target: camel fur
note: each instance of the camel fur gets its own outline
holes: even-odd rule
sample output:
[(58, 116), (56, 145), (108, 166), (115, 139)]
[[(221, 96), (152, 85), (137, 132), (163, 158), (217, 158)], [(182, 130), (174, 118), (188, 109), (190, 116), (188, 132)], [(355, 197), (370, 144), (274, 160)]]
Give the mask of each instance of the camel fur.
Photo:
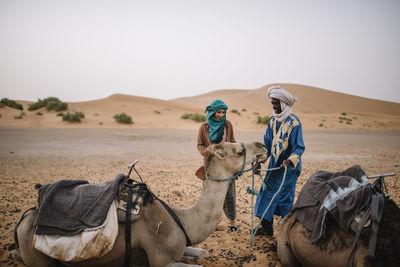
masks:
[[(327, 221), (326, 234), (325, 238), (316, 244), (312, 244), (310, 240), (311, 232), (304, 228), (300, 222), (296, 221), (292, 213), (289, 213), (280, 224), (277, 246), (278, 257), (284, 266), (315, 266), (334, 267), (346, 266), (355, 237), (355, 233), (351, 231), (345, 232), (331, 219)], [(374, 259), (368, 255), (369, 230), (368, 226), (363, 232), (358, 242), (355, 256), (353, 266), (359, 267), (380, 266), (384, 267), (393, 266), (400, 266), (400, 209), (394, 201), (389, 199), (385, 199), (383, 216), (379, 228), (377, 245)]]
[[(183, 256), (196, 257), (207, 257), (209, 251), (186, 246), (185, 235), (173, 219), (162, 206), (159, 201), (153, 200), (142, 208), (139, 218), (135, 218), (131, 225), (131, 266), (191, 266), (178, 262)], [(34, 234), (33, 224), (36, 214), (36, 210), (31, 210), (25, 214), (16, 230), (19, 248), (11, 252), (15, 259), (19, 258), (28, 266), (52, 267), (59, 266), (124, 266), (125, 248), (125, 224), (120, 221), (118, 235), (113, 248), (109, 253), (101, 257), (79, 262), (59, 262), (36, 250), (32, 246), (33, 232)], [(193, 206), (186, 208), (172, 208), (182, 223), (193, 245), (200, 243), (213, 233), (221, 217), (224, 202), (230, 181), (215, 181), (206, 179), (200, 198)], [(226, 143), (211, 145), (208, 149), (210, 153), (206, 160), (206, 169), (208, 174), (213, 177), (222, 179), (233, 175), (241, 170), (245, 159), (247, 165), (256, 161), (264, 161), (268, 158), (263, 144), (256, 142), (245, 142), (246, 154), (241, 144), (231, 143)]]

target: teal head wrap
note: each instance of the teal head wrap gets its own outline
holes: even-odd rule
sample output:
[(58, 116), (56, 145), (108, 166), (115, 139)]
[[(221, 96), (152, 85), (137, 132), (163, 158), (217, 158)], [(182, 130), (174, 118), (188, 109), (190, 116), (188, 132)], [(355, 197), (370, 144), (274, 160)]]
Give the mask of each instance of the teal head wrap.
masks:
[(221, 120), (217, 120), (214, 116), (215, 112), (219, 110), (228, 110), (228, 106), (221, 100), (217, 99), (212, 102), (206, 109), (207, 115), (206, 115), (209, 126), (209, 135), (211, 143), (219, 143), (222, 139), (224, 132), (226, 118), (226, 114)]

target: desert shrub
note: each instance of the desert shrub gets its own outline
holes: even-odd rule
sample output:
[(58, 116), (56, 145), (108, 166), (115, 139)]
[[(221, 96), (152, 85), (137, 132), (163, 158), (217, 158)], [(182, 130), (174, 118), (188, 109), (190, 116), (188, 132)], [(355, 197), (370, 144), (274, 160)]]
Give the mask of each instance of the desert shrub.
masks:
[(154, 113), (160, 115), (162, 113), (160, 111), (156, 110), (155, 109)]
[(133, 124), (132, 118), (130, 116), (123, 112), (124, 113), (116, 114), (112, 117), (119, 123), (128, 124)]
[(259, 115), (259, 112), (253, 112), (254, 115)]
[(184, 113), (181, 117), (181, 119), (190, 119), (197, 122), (205, 122), (206, 120), (206, 116), (198, 113), (193, 114), (191, 113)]
[(346, 116), (348, 114), (346, 112), (342, 112), (341, 115)]
[(68, 106), (68, 104), (59, 100), (58, 98), (54, 97), (49, 97), (42, 100), (40, 99), (38, 99), (38, 101), (34, 103), (29, 106), (28, 110), (32, 111), (44, 107), (49, 111), (51, 110), (60, 111), (67, 110)]
[(59, 112), (57, 111), (62, 111), (67, 110), (68, 106), (68, 104), (64, 102), (53, 100), (55, 101), (51, 101), (47, 102), (46, 107), (46, 108), (48, 111), (53, 110)]
[(45, 102), (43, 100), (39, 99), (38, 100), (38, 101), (34, 103), (31, 104), (28, 108), (29, 112), (30, 111), (36, 110), (45, 106)]
[(60, 117), (64, 116), (64, 113), (63, 112), (59, 112), (58, 111), (57, 116), (62, 116)]
[(232, 109), (231, 112), (237, 114), (237, 115), (241, 115), (239, 111), (235, 109)]
[(193, 114), (187, 113), (183, 113), (185, 114), (181, 115), (181, 119), (190, 119), (192, 115)]
[(248, 110), (244, 108), (243, 107), (242, 112), (246, 112)]
[(347, 121), (346, 124), (350, 124), (351, 125), (352, 124), (351, 121)]
[(16, 116), (14, 116), (14, 119), (22, 119), (25, 114), (24, 112), (21, 112), (20, 115)]
[(343, 123), (342, 119), (341, 121), (340, 119), (339, 123)]
[(322, 127), (324, 126), (323, 123), (321, 123), (317, 126)]
[(194, 114), (193, 115), (191, 119), (194, 121), (199, 122), (205, 122), (206, 120), (206, 116), (201, 114), (196, 113)]
[(16, 109), (23, 110), (23, 108), (22, 104), (20, 104), (13, 100), (11, 100), (7, 98), (3, 98), (2, 97), (1, 102), (4, 106), (8, 106), (8, 107)]
[(259, 124), (267, 124), (270, 118), (269, 116), (263, 116), (265, 117), (257, 116), (257, 120), (256, 123)]
[(42, 116), (43, 114), (44, 113), (38, 112), (36, 112), (36, 115)]
[(350, 121), (352, 121), (352, 119), (345, 117), (339, 117), (339, 120)]
[(0, 108), (3, 108), (5, 106), (0, 100)]
[(81, 112), (76, 112), (72, 113), (68, 112), (62, 116), (62, 120), (64, 121), (71, 122), (79, 122), (79, 124), (84, 117), (84, 114)]

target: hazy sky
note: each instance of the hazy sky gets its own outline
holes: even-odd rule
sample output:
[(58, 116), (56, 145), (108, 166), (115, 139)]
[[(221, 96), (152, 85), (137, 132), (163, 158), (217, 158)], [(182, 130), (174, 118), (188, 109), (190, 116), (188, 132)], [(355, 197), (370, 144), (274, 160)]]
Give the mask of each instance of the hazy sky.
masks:
[(321, 0), (265, 1), (205, 0), (113, 1), (89, 0), (0, 0), (0, 97), (22, 100), (35, 100), (53, 95), (64, 101), (79, 101), (103, 98), (115, 93), (120, 93), (164, 99), (195, 95), (219, 89), (255, 89), (270, 83), (297, 83), (367, 97), (400, 102), (400, 0)]

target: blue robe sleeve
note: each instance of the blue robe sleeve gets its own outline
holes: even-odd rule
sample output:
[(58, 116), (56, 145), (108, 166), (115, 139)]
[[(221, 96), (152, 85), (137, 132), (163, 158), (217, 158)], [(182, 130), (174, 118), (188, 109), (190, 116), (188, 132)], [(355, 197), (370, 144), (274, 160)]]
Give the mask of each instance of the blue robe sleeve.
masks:
[(295, 127), (294, 127), (289, 139), (290, 146), (292, 149), (290, 155), (288, 159), (292, 161), (295, 169), (305, 149), (305, 146), (303, 141), (302, 128), (301, 124)]

